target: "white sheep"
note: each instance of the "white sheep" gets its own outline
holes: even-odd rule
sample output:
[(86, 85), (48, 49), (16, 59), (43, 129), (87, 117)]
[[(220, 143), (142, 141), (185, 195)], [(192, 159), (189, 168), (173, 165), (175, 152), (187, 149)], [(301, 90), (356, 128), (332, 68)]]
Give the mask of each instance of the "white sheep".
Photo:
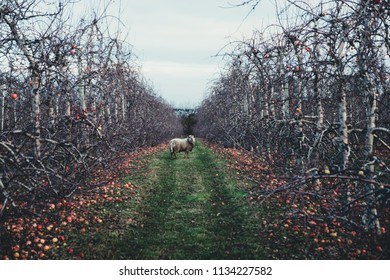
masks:
[(193, 148), (195, 144), (195, 138), (193, 135), (189, 135), (188, 137), (183, 139), (181, 138), (175, 138), (171, 140), (170, 141), (169, 146), (171, 157), (174, 156), (176, 159), (176, 153), (183, 152), (185, 152), (186, 156), (186, 158), (189, 158), (189, 152), (192, 151)]

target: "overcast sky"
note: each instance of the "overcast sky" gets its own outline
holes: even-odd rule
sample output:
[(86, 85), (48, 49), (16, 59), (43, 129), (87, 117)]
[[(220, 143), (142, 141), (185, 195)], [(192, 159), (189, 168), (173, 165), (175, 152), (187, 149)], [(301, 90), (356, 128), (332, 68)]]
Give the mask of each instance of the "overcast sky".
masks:
[[(119, 15), (122, 22), (121, 31), (128, 42), (134, 46), (133, 50), (138, 58), (137, 63), (141, 65), (143, 75), (149, 80), (156, 92), (172, 105), (180, 107), (193, 107), (199, 105), (205, 96), (212, 80), (219, 75), (221, 59), (213, 57), (229, 42), (251, 37), (253, 30), (267, 26), (274, 17), (275, 11), (274, 0), (263, 0), (252, 14), (245, 19), (251, 8), (250, 6), (231, 8), (232, 4), (238, 4), (244, 1), (236, 0), (115, 0), (109, 11), (110, 14)], [(93, 6), (99, 5), (99, 1), (92, 1)], [(100, 5), (107, 1), (101, 0)]]

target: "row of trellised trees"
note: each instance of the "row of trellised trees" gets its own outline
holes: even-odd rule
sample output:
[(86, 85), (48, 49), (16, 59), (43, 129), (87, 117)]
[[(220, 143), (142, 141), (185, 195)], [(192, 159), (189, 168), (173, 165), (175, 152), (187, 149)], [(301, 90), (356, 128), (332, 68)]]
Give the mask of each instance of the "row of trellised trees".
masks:
[[(279, 13), (280, 24), (253, 33), (253, 37), (241, 42), (232, 43), (233, 49), (226, 54), (227, 68), (214, 83), (208, 96), (198, 109), (198, 120), (197, 133), (227, 146), (240, 146), (277, 161), (284, 175), (305, 178), (312, 177), (317, 185), (320, 174), (346, 178), (343, 182), (347, 204), (354, 200), (361, 201), (365, 209), (362, 215), (362, 222), (366, 228), (375, 228), (379, 233), (378, 210), (389, 197), (390, 179), (389, 161), (390, 147), (390, 44), (389, 36), (390, 6), (388, 1), (317, 1), (317, 5), (291, 0), (283, 11)], [(260, 1), (248, 1), (256, 4), (262, 6)]]
[(180, 123), (173, 110), (166, 102), (156, 95), (151, 87), (146, 83), (134, 61), (130, 46), (121, 41), (112, 31), (105, 15), (84, 18), (78, 24), (71, 24), (72, 1), (56, 1), (28, 0), (16, 1), (6, 0), (0, 2), (0, 216), (10, 208), (25, 211), (33, 211), (40, 202), (57, 197), (69, 196), (77, 189), (93, 185), (93, 176), (97, 175), (97, 170), (114, 166), (118, 158), (142, 146), (155, 145), (177, 134)]

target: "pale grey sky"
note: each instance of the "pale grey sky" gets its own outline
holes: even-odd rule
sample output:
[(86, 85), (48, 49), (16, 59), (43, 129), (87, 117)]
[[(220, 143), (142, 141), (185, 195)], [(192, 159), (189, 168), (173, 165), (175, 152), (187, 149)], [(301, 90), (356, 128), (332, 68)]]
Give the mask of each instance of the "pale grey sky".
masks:
[[(250, 10), (250, 6), (231, 8), (231, 4), (240, 4), (242, 0), (115, 0), (110, 7), (109, 13), (120, 17), (123, 24), (120, 28), (127, 41), (134, 46), (133, 50), (138, 58), (137, 62), (141, 65), (143, 75), (151, 82), (156, 92), (172, 105), (192, 107), (200, 104), (204, 97), (211, 80), (217, 77), (221, 63), (220, 58), (212, 58), (230, 41), (240, 40), (251, 37), (253, 30), (267, 26), (274, 19), (275, 11), (274, 0), (263, 0), (252, 14), (245, 19)], [(85, 4), (86, 0), (82, 0), (84, 5), (103, 6), (104, 0), (92, 1), (93, 4)]]

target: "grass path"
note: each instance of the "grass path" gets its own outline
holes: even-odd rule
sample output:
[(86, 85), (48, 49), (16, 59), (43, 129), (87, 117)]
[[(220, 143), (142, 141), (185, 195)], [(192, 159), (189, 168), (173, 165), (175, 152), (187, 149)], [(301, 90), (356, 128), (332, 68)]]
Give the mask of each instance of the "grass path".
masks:
[(118, 245), (121, 249), (121, 257), (128, 259), (242, 259), (265, 258), (258, 235), (259, 231), (258, 226), (259, 222), (250, 206), (245, 200), (245, 192), (243, 184), (228, 173), (223, 164), (212, 155), (210, 150), (201, 143), (197, 143), (196, 147), (190, 155), (190, 159), (184, 159), (182, 154), (176, 159), (171, 159), (169, 153), (165, 151), (157, 155), (150, 166), (151, 172), (142, 184), (142, 200), (139, 206), (140, 219), (135, 222), (120, 241)]

